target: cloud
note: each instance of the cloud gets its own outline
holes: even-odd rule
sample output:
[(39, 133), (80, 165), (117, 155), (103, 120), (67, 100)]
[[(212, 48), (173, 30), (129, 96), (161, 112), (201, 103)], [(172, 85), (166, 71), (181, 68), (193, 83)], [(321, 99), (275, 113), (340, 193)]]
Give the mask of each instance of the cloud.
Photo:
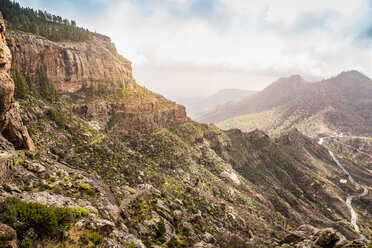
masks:
[(79, 25), (110, 36), (117, 46), (118, 51), (133, 62), (135, 76), (138, 82), (157, 92), (165, 94), (209, 94), (222, 88), (230, 88), (261, 89), (278, 77), (293, 74), (301, 74), (311, 79), (327, 77), (337, 74), (343, 70), (358, 69), (372, 76), (371, 45), (372, 30), (371, 21), (371, 1), (367, 0), (306, 0), (302, 1), (294, 0), (147, 0), (64, 0), (57, 1), (43, 0), (21, 0), (21, 4), (47, 10), (77, 21)]

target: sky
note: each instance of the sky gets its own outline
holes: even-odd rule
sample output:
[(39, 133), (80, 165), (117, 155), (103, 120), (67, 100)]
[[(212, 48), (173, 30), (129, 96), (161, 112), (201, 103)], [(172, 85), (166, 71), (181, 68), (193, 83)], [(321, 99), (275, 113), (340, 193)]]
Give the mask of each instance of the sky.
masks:
[(221, 89), (230, 88), (253, 90), (260, 90), (280, 77), (299, 74), (307, 80), (314, 81), (336, 75), (345, 70), (358, 70), (372, 77), (372, 0), (227, 0), (19, 0), (20, 5), (44, 10), (76, 21), (78, 25), (109, 36), (116, 45), (120, 54), (132, 61), (133, 71), (137, 83), (165, 96), (195, 96), (210, 95)]

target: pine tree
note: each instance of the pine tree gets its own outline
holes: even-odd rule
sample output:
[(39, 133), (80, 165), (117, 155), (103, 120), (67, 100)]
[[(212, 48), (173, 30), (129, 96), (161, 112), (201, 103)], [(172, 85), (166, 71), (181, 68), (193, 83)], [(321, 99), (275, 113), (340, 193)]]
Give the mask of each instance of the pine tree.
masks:
[(24, 99), (27, 98), (29, 91), (29, 89), (25, 79), (22, 73), (16, 68), (13, 76), (15, 85), (15, 97), (18, 98)]

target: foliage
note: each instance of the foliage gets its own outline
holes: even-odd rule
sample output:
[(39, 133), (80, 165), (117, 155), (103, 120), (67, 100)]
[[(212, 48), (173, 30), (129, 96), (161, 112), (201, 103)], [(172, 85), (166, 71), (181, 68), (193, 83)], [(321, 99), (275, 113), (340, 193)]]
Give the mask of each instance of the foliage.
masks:
[(76, 219), (80, 219), (81, 218), (90, 216), (91, 213), (90, 213), (89, 209), (83, 208), (85, 207), (77, 206), (75, 207), (69, 207), (69, 208), (72, 212)]
[(86, 184), (80, 184), (79, 187), (79, 189), (84, 190), (89, 190), (90, 189), (90, 185)]
[(54, 83), (50, 82), (50, 81), (45, 70), (43, 66), (39, 68), (39, 77), (40, 93), (42, 97), (50, 101), (55, 102), (59, 100), (59, 96), (58, 92)]
[[(6, 198), (5, 201), (0, 204), (0, 221), (13, 227), (21, 238), (31, 238), (30, 230), (33, 229), (38, 236), (44, 236), (57, 233), (60, 229), (68, 227), (71, 223), (76, 221), (85, 215), (88, 211), (74, 208), (52, 207), (37, 203), (27, 203), (14, 198)], [(30, 242), (29, 240), (25, 240), (25, 248)]]
[(63, 41), (67, 40), (74, 41), (81, 41), (88, 40), (93, 38), (93, 34), (86, 29), (80, 28), (76, 26), (76, 22), (72, 20), (70, 21), (59, 16), (53, 15), (45, 11), (37, 11), (30, 8), (23, 8), (16, 2), (8, 0), (0, 0), (0, 8), (4, 18), (10, 23), (9, 28), (42, 36), (53, 41)]
[(14, 74), (13, 73), (13, 78), (15, 85), (15, 96), (16, 98), (25, 99), (28, 97), (29, 89), (28, 84), (27, 84), (23, 74), (16, 68)]
[(61, 107), (57, 107), (59, 108), (53, 108), (49, 109), (47, 114), (49, 118), (50, 119), (54, 121), (57, 125), (61, 127), (65, 127), (68, 121), (67, 117), (66, 116), (61, 109)]
[(131, 194), (136, 194), (136, 191), (133, 189), (128, 189), (128, 192)]
[(97, 232), (93, 232), (89, 234), (88, 238), (92, 243), (96, 245), (102, 242), (103, 237), (98, 233)]

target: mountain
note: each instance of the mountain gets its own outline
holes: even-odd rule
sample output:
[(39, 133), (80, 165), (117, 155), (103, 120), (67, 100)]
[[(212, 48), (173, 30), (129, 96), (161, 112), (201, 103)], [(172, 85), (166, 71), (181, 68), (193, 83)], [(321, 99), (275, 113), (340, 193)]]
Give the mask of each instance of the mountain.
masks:
[(187, 112), (191, 117), (195, 115), (200, 112), (207, 110), (217, 105), (227, 102), (231, 101), (251, 95), (257, 92), (253, 91), (236, 89), (223, 89), (214, 94), (207, 97), (184, 97), (178, 96), (172, 98), (177, 102), (185, 106), (187, 110)]
[(332, 135), (341, 133), (368, 136), (372, 134), (372, 80), (359, 72), (355, 71), (350, 71), (341, 73), (335, 77), (315, 83), (311, 83), (301, 95), (289, 101), (283, 101), (283, 104), (273, 106), (273, 108), (252, 114), (238, 116), (223, 121), (218, 124), (222, 128), (240, 128), (246, 131), (253, 130), (257, 128), (264, 130), (272, 134), (277, 134), (284, 130), (288, 130), (292, 128), (297, 128), (302, 132), (311, 136), (322, 135)]
[[(6, 26), (1, 22), (0, 56), (2, 60), (0, 74), (1, 111), (0, 116), (4, 130), (0, 136), (0, 247), (249, 247), (365, 247), (367, 243), (350, 223), (350, 212), (345, 202), (347, 196), (361, 193), (360, 184), (343, 183), (349, 176), (339, 169), (325, 147), (294, 129), (285, 132), (274, 139), (261, 130), (245, 133), (237, 129), (224, 131), (214, 125), (195, 122), (186, 116), (185, 108), (139, 85), (132, 76), (130, 62), (118, 55), (110, 40), (99, 34), (89, 33), (81, 39), (72, 40), (74, 32), (83, 32), (60, 22), (43, 21), (42, 16), (53, 16), (45, 12), (37, 12), (27, 8), (24, 16), (31, 25), (19, 25), (18, 29), (8, 20), (12, 29), (5, 40)], [(371, 194), (353, 200), (361, 231), (368, 239), (372, 237)], [(370, 169), (340, 158), (357, 180), (371, 189)], [(42, 36), (28, 26), (36, 26), (45, 29)], [(9, 1), (7, 6), (15, 6), (12, 12), (20, 11), (18, 5)], [(349, 98), (361, 97), (350, 93)], [(63, 30), (70, 30), (66, 36)]]
[(273, 107), (283, 104), (302, 95), (310, 87), (310, 83), (309, 83), (298, 75), (294, 75), (287, 78), (281, 78), (271, 84), (263, 90), (253, 95), (244, 98), (218, 105), (211, 109), (196, 115), (194, 119), (201, 122), (212, 122), (216, 123), (235, 116), (259, 112), (271, 109)]

